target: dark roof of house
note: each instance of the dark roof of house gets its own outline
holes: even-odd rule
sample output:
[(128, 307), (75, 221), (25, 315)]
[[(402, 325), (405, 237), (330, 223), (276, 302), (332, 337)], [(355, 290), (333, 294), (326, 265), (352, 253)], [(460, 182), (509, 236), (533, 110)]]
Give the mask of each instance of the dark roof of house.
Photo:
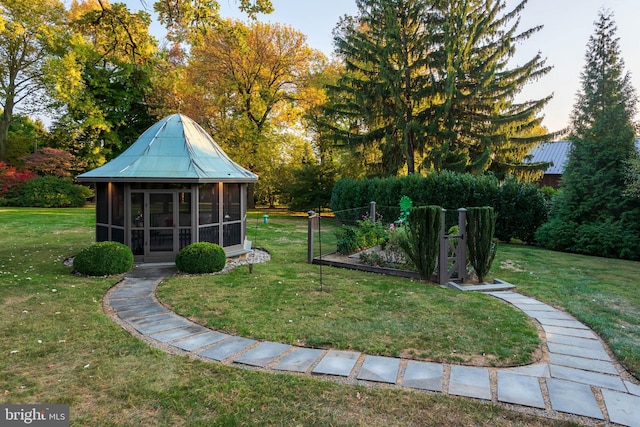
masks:
[(104, 165), (78, 176), (78, 181), (99, 182), (109, 181), (194, 182), (256, 182), (258, 176), (233, 162), (204, 129), (191, 119), (181, 114), (174, 114), (159, 121), (147, 130), (123, 153)]
[[(545, 174), (556, 174), (560, 175), (563, 173), (565, 164), (568, 158), (571, 145), (571, 141), (554, 141), (540, 144), (533, 148), (529, 154), (530, 158), (524, 162), (531, 163), (551, 163), (551, 165), (545, 172)], [(640, 152), (640, 139), (636, 139), (636, 149)]]

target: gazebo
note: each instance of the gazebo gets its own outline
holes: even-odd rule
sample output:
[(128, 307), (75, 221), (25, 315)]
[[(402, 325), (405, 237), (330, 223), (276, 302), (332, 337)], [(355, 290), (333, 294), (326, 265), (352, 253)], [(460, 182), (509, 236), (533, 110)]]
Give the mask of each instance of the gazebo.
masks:
[(102, 166), (78, 176), (78, 182), (94, 182), (96, 199), (96, 241), (114, 241), (126, 244), (132, 249), (135, 261), (145, 263), (174, 261), (177, 251), (194, 242), (209, 242), (221, 245), (229, 258), (250, 252), (251, 243), (246, 240), (247, 185), (258, 180), (256, 175), (233, 162), (206, 132), (195, 122), (182, 114), (175, 114), (163, 119), (148, 129), (121, 155)]

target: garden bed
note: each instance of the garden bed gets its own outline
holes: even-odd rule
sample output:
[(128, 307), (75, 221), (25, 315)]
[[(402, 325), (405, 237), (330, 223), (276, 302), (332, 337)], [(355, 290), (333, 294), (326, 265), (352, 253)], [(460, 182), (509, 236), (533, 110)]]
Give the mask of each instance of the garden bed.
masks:
[(340, 268), (383, 274), (420, 280), (419, 274), (415, 271), (392, 268), (380, 266), (373, 266), (362, 263), (357, 256), (344, 255), (337, 252), (334, 252), (313, 258), (313, 264), (324, 265)]

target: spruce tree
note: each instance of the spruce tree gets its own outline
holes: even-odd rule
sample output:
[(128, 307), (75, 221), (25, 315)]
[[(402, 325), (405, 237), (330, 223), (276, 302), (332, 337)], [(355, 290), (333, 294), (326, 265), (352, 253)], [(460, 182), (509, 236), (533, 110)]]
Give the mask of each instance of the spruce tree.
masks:
[(436, 116), (439, 122), (437, 132), (431, 134), (433, 139), (430, 156), (425, 159), (429, 166), (439, 170), (445, 169), (463, 172), (481, 173), (495, 163), (493, 169), (505, 173), (511, 173), (517, 168), (523, 169), (522, 160), (536, 143), (550, 139), (546, 132), (539, 132), (542, 118), (540, 113), (551, 97), (517, 103), (513, 100), (526, 84), (546, 74), (550, 70), (540, 53), (522, 65), (511, 68), (509, 62), (516, 50), (517, 45), (540, 30), (541, 26), (519, 31), (519, 16), (528, 0), (520, 1), (514, 9), (505, 11), (506, 5), (504, 0), (450, 0), (436, 4), (443, 21), (439, 38), (441, 48), (437, 49), (438, 60), (442, 73), (437, 85), (439, 98), (444, 101), (436, 105)]
[(431, 30), (436, 26), (431, 20), (435, 18), (428, 1), (418, 0), (357, 0), (358, 16), (343, 18), (334, 32), (334, 39), (338, 56), (343, 60), (346, 71), (337, 84), (330, 88), (334, 101), (334, 108), (344, 119), (345, 126), (339, 134), (349, 149), (359, 151), (369, 175), (395, 175), (404, 167), (409, 174), (414, 173), (415, 153), (419, 149), (430, 111), (431, 96), (430, 49), (433, 45)]
[(346, 72), (331, 91), (333, 113), (342, 118), (340, 129), (335, 129), (339, 139), (362, 159), (369, 175), (385, 176), (431, 169), (466, 171), (482, 173), (495, 161), (501, 171), (509, 172), (518, 165), (534, 143), (550, 139), (547, 134), (532, 131), (540, 127), (540, 112), (551, 97), (519, 103), (513, 101), (524, 85), (550, 71), (539, 54), (522, 65), (510, 68), (509, 61), (515, 51), (516, 45), (540, 29), (539, 27), (519, 32), (517, 19), (528, 0), (523, 0), (512, 10), (505, 12), (506, 0), (357, 0), (358, 16), (344, 18), (335, 31), (336, 52), (345, 64)]
[(613, 15), (610, 11), (601, 11), (595, 26), (595, 31), (588, 41), (584, 70), (581, 75), (581, 88), (573, 111), (571, 136), (572, 146), (562, 179), (561, 192), (555, 200), (550, 221), (539, 229), (536, 236), (540, 244), (550, 248), (594, 255), (635, 259), (640, 258), (640, 202), (625, 195), (625, 162), (636, 155), (633, 120), (637, 99), (628, 74), (624, 70)]

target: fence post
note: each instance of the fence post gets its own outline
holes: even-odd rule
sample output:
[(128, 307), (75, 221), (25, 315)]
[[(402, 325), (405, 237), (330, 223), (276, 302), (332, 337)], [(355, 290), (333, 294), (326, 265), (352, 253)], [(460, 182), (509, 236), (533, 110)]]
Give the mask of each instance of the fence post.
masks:
[(308, 251), (307, 262), (312, 264), (313, 260), (314, 241), (313, 232), (314, 230), (313, 223), (316, 213), (312, 210), (308, 212), (308, 238), (307, 236), (308, 244)]
[(448, 264), (448, 238), (446, 234), (446, 209), (442, 209), (441, 221), (440, 236), (439, 254), (438, 261), (438, 283), (441, 285), (446, 285), (449, 279)]
[(372, 223), (375, 223), (376, 221), (376, 203), (377, 202), (374, 201), (370, 202), (370, 219)]
[(467, 246), (466, 242), (467, 238), (466, 221), (466, 214), (467, 210), (464, 208), (459, 208), (458, 211), (458, 220), (459, 234), (457, 260), (456, 260), (458, 269), (457, 276), (461, 283), (466, 283), (467, 279)]

